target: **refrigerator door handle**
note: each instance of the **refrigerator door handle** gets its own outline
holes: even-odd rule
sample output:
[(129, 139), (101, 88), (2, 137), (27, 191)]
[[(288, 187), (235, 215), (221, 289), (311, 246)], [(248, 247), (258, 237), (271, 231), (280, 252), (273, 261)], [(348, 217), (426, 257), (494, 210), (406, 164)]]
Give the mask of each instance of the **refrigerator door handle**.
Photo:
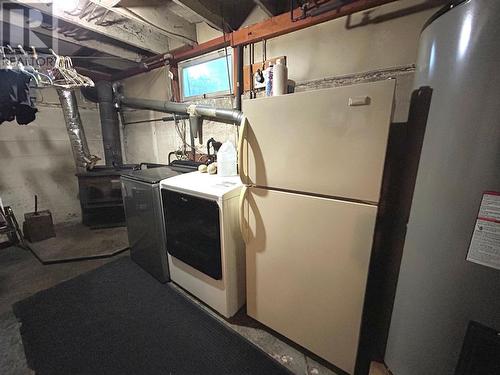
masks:
[(246, 117), (244, 116), (240, 124), (241, 129), (240, 130), (240, 134), (238, 148), (238, 163), (239, 173), (241, 181), (245, 184), (247, 183), (247, 178), (244, 169), (244, 144), (246, 133), (248, 126), (248, 121)]
[(245, 221), (244, 208), (244, 204), (248, 188), (247, 186), (243, 186), (241, 190), (239, 201), (239, 219), (240, 229), (243, 241), (246, 245), (247, 242), (245, 230)]

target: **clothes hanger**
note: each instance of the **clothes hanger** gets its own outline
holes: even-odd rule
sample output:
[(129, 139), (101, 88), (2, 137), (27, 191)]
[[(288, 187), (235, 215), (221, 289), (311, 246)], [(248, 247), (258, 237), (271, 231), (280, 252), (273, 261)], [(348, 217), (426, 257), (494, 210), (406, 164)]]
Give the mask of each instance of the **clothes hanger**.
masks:
[(54, 49), (48, 49), (51, 53), (56, 59), (52, 72), (53, 76), (53, 82), (54, 86), (66, 88), (70, 88), (78, 86), (78, 82), (77, 82), (71, 77), (67, 73), (65, 69), (65, 65), (64, 58), (55, 53)]
[(77, 72), (73, 65), (71, 57), (66, 57), (66, 59), (68, 66), (69, 70), (74, 76), (77, 80), (81, 81), (83, 86), (89, 86), (93, 87), (94, 86), (94, 82), (88, 77), (82, 75)]
[[(39, 71), (41, 67), (40, 66), (38, 62), (38, 56), (35, 46), (30, 46), (33, 55), (34, 63), (38, 66), (35, 69), (40, 77), (43, 78), (47, 79), (47, 81), (43, 81), (43, 79), (39, 80), (42, 82), (43, 86), (39, 88), (47, 87), (51, 87), (53, 84), (52, 80), (48, 75), (44, 74)], [(43, 90), (36, 90), (36, 96), (37, 94), (36, 101), (38, 102), (42, 102), (44, 101), (44, 97), (42, 91)], [(40, 99), (38, 99), (38, 95), (40, 95)]]
[(63, 87), (69, 88), (74, 87), (82, 86), (82, 82), (75, 75), (70, 69), (70, 66), (68, 62), (66, 57), (62, 56), (58, 56), (55, 52), (51, 50), (51, 51), (56, 57), (56, 62), (55, 66), (63, 78), (64, 82), (58, 82)]
[(73, 65), (71, 57), (60, 56), (56, 54), (54, 50), (50, 49), (50, 51), (56, 59), (53, 70), (62, 78), (57, 77), (54, 73), (53, 85), (65, 88), (84, 87), (95, 87), (94, 82), (90, 78), (80, 74), (77, 72)]
[(79, 86), (83, 86), (86, 84), (85, 83), (74, 69), (72, 65), (72, 62), (70, 57), (62, 57), (61, 61), (63, 64), (63, 71), (66, 75), (67, 76)]
[[(36, 86), (38, 86), (39, 82), (38, 77), (25, 66), (20, 59), (17, 59), (17, 64), (19, 71), (31, 77), (32, 77), (35, 82)], [(29, 57), (25, 50), (24, 49), (21, 45), (17, 45), (19, 46), (17, 47), (23, 56), (28, 57)], [(25, 63), (29, 64), (27, 59)]]
[(18, 60), (18, 58), (16, 53), (14, 49), (8, 44), (6, 46), (10, 53), (14, 55), (15, 61), (15, 65), (11, 65), (14, 67), (12, 68), (14, 68), (16, 64), (17, 66)]
[(9, 45), (5, 46), (7, 47), (2, 47), (2, 51), (4, 60), (6, 63), (6, 69), (13, 70), (15, 67), (10, 58), (7, 57), (5, 53), (5, 48), (6, 48), (12, 53), (14, 52), (11, 46)]
[(72, 60), (69, 56), (68, 59), (72, 69), (78, 76), (83, 82), (85, 86), (94, 87), (95, 85), (92, 79), (89, 77), (79, 74), (73, 66)]
[[(43, 74), (29, 63), (29, 55), (24, 49), (21, 45), (18, 45), (18, 48), (21, 52), (26, 58), (26, 65), (24, 65), (24, 70), (29, 73), (31, 73), (36, 77), (37, 87), (44, 87), (52, 85), (52, 81), (50, 77), (44, 74)], [(38, 57), (36, 53), (36, 49), (33, 48), (35, 47), (31, 47), (34, 52), (34, 57), (35, 61)]]
[(40, 72), (40, 67), (38, 63), (38, 55), (35, 47), (31, 45), (31, 49), (34, 61), (37, 66), (37, 68), (33, 67), (32, 68), (36, 73), (39, 77), (39, 79), (40, 83), (44, 86), (52, 86), (53, 82), (50, 76), (47, 75)]
[(10, 60), (7, 57), (5, 53), (5, 48), (4, 46), (0, 46), (0, 49), (2, 57), (2, 69), (12, 69), (12, 65)]

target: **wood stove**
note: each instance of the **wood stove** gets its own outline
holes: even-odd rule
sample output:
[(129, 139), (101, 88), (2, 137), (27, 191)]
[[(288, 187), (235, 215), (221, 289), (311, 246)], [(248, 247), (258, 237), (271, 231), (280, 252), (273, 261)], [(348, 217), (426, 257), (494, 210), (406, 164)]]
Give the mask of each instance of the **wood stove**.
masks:
[(117, 227), (126, 225), (124, 207), (122, 197), (120, 177), (123, 172), (139, 168), (139, 165), (124, 165), (117, 168), (108, 166), (96, 166), (93, 170), (76, 174), (79, 185), (79, 193), (83, 224), (93, 229)]

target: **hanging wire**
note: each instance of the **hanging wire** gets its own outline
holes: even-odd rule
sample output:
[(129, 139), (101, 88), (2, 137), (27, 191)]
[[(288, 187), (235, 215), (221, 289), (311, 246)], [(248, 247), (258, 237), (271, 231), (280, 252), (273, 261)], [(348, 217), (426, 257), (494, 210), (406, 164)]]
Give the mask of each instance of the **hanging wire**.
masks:
[[(234, 108), (233, 86), (231, 78), (231, 73), (230, 71), (228, 55), (227, 46), (224, 46), (225, 56), (226, 65), (228, 80), (229, 90), (231, 102), (231, 108)], [(223, 7), (221, 3), (221, 16), (223, 25), (225, 25), (225, 20), (224, 16)], [(226, 35), (225, 29), (223, 26), (223, 33), (224, 41), (226, 41), (227, 33)], [(233, 58), (234, 60), (234, 55)]]
[[(225, 56), (226, 64), (228, 79), (229, 90), (231, 102), (231, 107), (234, 108), (234, 102), (233, 85), (232, 83), (230, 70), (229, 63), (227, 48), (228, 47), (224, 47), (225, 49)], [(234, 55), (233, 58), (234, 60)]]
[[(178, 151), (177, 155), (181, 154), (182, 155), (181, 159), (188, 159), (188, 148), (192, 151), (194, 151), (199, 157), (198, 161), (203, 155), (203, 150), (202, 146), (196, 147), (195, 145), (194, 149), (186, 140), (187, 126), (186, 121), (184, 118), (181, 123), (177, 118), (174, 122), (175, 127), (178, 135), (181, 140), (182, 148), (177, 150)], [(175, 114), (174, 117), (175, 119)]]

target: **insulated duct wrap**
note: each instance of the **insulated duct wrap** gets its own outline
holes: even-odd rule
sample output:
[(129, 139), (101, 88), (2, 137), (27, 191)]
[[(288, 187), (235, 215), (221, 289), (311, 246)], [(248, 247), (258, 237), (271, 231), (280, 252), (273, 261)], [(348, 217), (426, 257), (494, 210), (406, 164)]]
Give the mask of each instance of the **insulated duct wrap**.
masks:
[(76, 96), (74, 91), (69, 89), (57, 89), (66, 125), (76, 166), (77, 173), (83, 173), (94, 167), (99, 158), (90, 154), (81, 119), (78, 108)]

